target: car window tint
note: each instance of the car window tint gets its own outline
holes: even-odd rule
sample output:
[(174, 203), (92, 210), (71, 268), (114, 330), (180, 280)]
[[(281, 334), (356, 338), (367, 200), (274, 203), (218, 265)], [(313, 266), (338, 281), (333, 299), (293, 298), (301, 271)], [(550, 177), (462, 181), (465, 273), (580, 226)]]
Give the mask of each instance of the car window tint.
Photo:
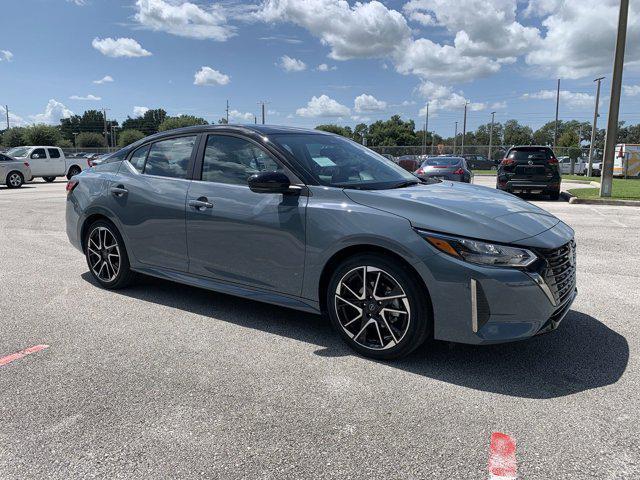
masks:
[(173, 178), (186, 178), (189, 163), (195, 143), (196, 136), (190, 136), (186, 137), (179, 137), (157, 142), (151, 145), (149, 153), (144, 169), (143, 174), (158, 176)]
[(534, 149), (536, 148), (528, 148), (524, 149), (515, 149), (510, 152), (509, 157), (516, 160), (546, 160), (550, 159), (552, 155), (550, 149), (542, 148)]
[[(35, 158), (43, 159), (46, 158), (46, 154), (44, 149), (42, 148), (38, 148), (33, 150), (30, 156), (32, 159)], [(35, 155), (38, 155), (38, 157), (35, 157)]]
[(7, 161), (12, 161), (8, 158), (10, 157), (3, 156), (5, 155), (0, 154), (0, 161), (6, 162)]
[(49, 148), (51, 149), (47, 149), (49, 154), (49, 157), (53, 159), (54, 158), (60, 158), (61, 155), (59, 150), (54, 148), (55, 149)]
[(202, 181), (241, 185), (247, 185), (247, 178), (256, 173), (266, 171), (283, 171), (278, 163), (266, 152), (254, 144), (246, 140), (236, 137), (220, 135), (209, 135), (207, 141), (202, 170)]
[(129, 160), (132, 166), (140, 173), (142, 173), (149, 148), (149, 146), (147, 145), (136, 150), (132, 155)]

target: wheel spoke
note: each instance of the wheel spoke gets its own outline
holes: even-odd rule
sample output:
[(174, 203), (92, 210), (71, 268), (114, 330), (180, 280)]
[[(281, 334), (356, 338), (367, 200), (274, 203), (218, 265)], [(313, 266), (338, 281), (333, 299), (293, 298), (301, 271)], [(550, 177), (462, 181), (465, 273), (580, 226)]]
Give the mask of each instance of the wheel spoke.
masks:
[(398, 339), (396, 337), (394, 332), (390, 326), (386, 318), (382, 312), (381, 313), (381, 317), (387, 329), (390, 333), (392, 337), (394, 343), (396, 344), (398, 343)]
[(362, 313), (362, 309), (356, 305), (350, 302), (342, 297), (338, 295), (336, 295), (336, 299), (340, 300), (345, 303), (356, 309), (360, 313)]
[(356, 340), (368, 327), (370, 325), (373, 323), (375, 323), (375, 320), (371, 319), (369, 319), (357, 334), (353, 336), (353, 339)]

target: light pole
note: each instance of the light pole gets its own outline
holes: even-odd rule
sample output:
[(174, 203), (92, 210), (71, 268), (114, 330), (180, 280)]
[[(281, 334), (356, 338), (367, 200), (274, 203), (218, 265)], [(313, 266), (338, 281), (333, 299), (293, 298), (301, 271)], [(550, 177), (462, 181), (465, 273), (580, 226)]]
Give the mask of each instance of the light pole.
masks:
[(490, 131), (489, 141), (488, 156), (488, 160), (491, 161), (492, 159), (492, 141), (494, 125), (495, 117), (495, 113), (497, 112), (493, 111), (495, 112), (491, 112), (492, 117)]
[(594, 80), (594, 82), (597, 82), (597, 87), (595, 104), (594, 119), (593, 121), (591, 138), (589, 154), (587, 176), (590, 177), (592, 176), (593, 157), (595, 151), (594, 146), (596, 140), (597, 128), (597, 120), (599, 116), (598, 109), (599, 111), (599, 100), (600, 96), (601, 82), (605, 77), (600, 77)]
[(467, 114), (467, 107), (469, 103), (468, 101), (465, 101), (464, 109), (463, 130), (461, 145), (461, 155), (465, 154), (464, 153), (465, 139), (466, 134)]
[(614, 65), (611, 86), (611, 90), (607, 124), (607, 131), (605, 141), (605, 147), (601, 172), (601, 178), (600, 197), (610, 197), (612, 192), (613, 168), (618, 125), (619, 111), (625, 49), (629, 3), (629, 0), (621, 0), (620, 5), (618, 28), (614, 60)]
[(553, 148), (555, 152), (557, 142), (558, 132), (559, 111), (560, 91), (560, 79), (558, 79), (557, 84), (556, 110), (555, 115), (555, 124), (554, 137)]
[(455, 130), (453, 148), (453, 153), (455, 156), (457, 144), (458, 124), (458, 121), (456, 121), (455, 124)]

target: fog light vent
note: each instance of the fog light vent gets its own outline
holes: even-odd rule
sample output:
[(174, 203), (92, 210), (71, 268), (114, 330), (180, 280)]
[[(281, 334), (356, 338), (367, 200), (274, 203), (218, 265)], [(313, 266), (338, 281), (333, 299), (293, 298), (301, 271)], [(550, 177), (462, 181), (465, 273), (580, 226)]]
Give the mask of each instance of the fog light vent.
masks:
[(490, 308), (481, 284), (474, 279), (471, 279), (470, 287), (471, 293), (472, 321), (472, 329), (474, 333), (477, 333), (487, 322), (490, 316)]

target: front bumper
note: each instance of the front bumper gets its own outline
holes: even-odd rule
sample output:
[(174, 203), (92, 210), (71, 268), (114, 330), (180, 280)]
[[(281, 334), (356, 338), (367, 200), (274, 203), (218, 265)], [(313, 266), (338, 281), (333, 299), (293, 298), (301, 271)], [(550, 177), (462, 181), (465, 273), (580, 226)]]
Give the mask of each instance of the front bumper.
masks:
[(522, 340), (556, 329), (569, 310), (577, 294), (574, 276), (568, 293), (556, 299), (543, 289), (531, 273), (518, 269), (487, 267), (471, 264), (444, 254), (439, 253), (415, 265), (429, 289), (433, 308), (434, 337), (441, 340), (471, 344), (492, 344)]

